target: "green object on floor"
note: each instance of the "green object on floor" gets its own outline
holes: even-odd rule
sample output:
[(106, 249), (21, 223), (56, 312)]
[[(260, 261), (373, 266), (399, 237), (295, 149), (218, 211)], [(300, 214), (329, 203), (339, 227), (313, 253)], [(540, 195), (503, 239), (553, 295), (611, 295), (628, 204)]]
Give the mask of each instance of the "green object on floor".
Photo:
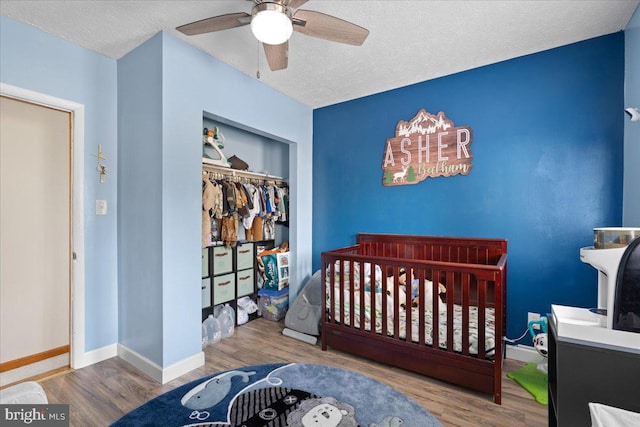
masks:
[(548, 405), (548, 376), (537, 369), (537, 365), (534, 363), (528, 363), (527, 365), (516, 371), (507, 374), (507, 376), (515, 381), (531, 394), (540, 405)]

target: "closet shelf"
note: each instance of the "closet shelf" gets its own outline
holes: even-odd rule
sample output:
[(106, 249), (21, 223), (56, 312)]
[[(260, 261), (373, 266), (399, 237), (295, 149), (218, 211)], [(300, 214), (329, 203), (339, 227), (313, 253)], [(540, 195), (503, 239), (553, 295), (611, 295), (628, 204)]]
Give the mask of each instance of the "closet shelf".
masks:
[(265, 180), (273, 180), (286, 181), (283, 177), (271, 175), (264, 173), (245, 171), (210, 164), (203, 162), (203, 170), (208, 172), (212, 172), (222, 174), (226, 176), (235, 177), (242, 177)]

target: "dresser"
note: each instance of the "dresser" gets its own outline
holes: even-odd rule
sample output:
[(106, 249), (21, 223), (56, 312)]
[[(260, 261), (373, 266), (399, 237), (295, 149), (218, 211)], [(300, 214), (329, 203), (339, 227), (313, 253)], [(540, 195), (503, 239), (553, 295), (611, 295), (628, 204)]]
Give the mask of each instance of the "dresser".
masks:
[(588, 402), (598, 403), (635, 412), (640, 412), (640, 334), (603, 328), (595, 323), (590, 325), (589, 310), (560, 306), (552, 306), (552, 314), (548, 315), (549, 326), (548, 347), (549, 426), (591, 426), (591, 417)]

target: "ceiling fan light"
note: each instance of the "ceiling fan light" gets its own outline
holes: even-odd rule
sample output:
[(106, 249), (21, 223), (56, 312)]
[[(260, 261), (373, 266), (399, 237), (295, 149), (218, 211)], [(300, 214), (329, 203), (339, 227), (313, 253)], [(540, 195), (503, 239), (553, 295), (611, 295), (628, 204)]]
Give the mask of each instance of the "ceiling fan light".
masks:
[(256, 4), (252, 10), (251, 28), (254, 35), (261, 42), (272, 45), (278, 45), (287, 41), (290, 37), (293, 31), (293, 25), (288, 10), (280, 4), (268, 2)]

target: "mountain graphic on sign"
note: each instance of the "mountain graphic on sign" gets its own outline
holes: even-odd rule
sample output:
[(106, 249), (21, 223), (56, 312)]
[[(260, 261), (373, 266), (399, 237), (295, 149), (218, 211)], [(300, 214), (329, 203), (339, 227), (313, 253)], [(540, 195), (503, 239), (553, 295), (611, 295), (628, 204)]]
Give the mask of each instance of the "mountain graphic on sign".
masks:
[(445, 131), (453, 126), (453, 122), (447, 118), (443, 112), (439, 112), (437, 115), (432, 115), (424, 109), (421, 109), (411, 121), (401, 121), (397, 124), (396, 131), (396, 136), (408, 137), (414, 134), (419, 134), (423, 135), (428, 134), (433, 134), (441, 131)]

